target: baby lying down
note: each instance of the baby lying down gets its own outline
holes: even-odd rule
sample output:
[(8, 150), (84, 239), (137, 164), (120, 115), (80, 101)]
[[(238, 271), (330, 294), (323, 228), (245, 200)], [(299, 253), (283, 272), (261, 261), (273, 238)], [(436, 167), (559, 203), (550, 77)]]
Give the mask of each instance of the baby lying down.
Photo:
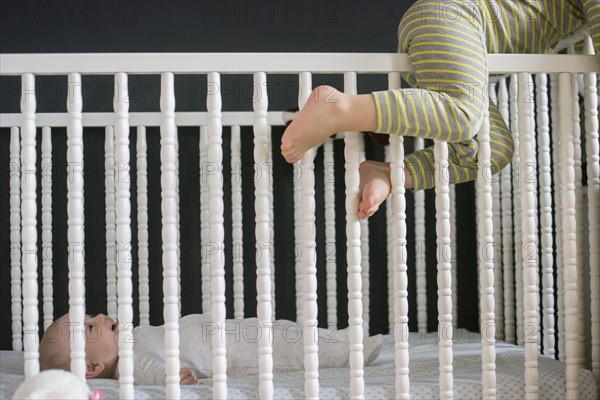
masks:
[[(258, 323), (256, 318), (227, 320), (220, 334), (227, 347), (227, 371), (229, 375), (258, 374), (258, 341), (262, 335), (270, 335), (273, 351), (273, 370), (278, 371), (289, 371), (302, 370), (304, 362), (304, 334), (313, 335), (318, 344), (319, 364), (321, 368), (343, 367), (348, 366), (349, 352), (348, 330), (311, 329), (308, 333), (303, 332), (303, 326), (292, 321), (277, 320), (272, 323), (272, 331)], [(209, 316), (201, 314), (191, 314), (181, 318), (179, 323), (180, 341), (180, 384), (197, 384), (197, 378), (212, 376), (212, 363), (211, 346), (212, 338), (217, 332), (217, 325), (211, 321)], [(118, 379), (118, 326), (110, 317), (100, 314), (95, 316), (85, 315), (86, 378), (97, 378)], [(165, 384), (165, 372), (163, 326), (138, 326), (133, 331), (134, 353), (134, 380), (136, 384)], [(40, 370), (55, 369), (70, 370), (70, 330), (69, 315), (65, 314), (48, 327), (40, 343)], [(364, 345), (365, 366), (376, 359), (382, 344), (382, 335), (365, 338)]]

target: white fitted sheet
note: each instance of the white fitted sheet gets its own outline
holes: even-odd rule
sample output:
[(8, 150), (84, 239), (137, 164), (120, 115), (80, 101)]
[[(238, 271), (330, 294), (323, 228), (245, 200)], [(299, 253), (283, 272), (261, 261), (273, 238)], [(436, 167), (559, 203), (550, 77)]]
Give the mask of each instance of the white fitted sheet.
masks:
[[(412, 333), (409, 340), (411, 398), (416, 399), (438, 399), (438, 348), (434, 333), (424, 335)], [(453, 347), (454, 361), (454, 394), (456, 399), (477, 399), (481, 397), (481, 347), (479, 335), (460, 330), (456, 333)], [(517, 346), (498, 341), (496, 347), (497, 399), (515, 399), (524, 397), (524, 382), (523, 349)], [(365, 399), (395, 399), (393, 337), (386, 335), (381, 354), (371, 365), (365, 368)], [(541, 399), (565, 399), (565, 368), (564, 363), (539, 355), (539, 386)], [(23, 379), (23, 353), (15, 351), (1, 351), (0, 356), (0, 398), (9, 399)], [(319, 370), (320, 394), (321, 399), (349, 399), (349, 368), (333, 368)], [(274, 374), (274, 398), (281, 399), (303, 398), (304, 388), (303, 371)], [(254, 375), (228, 377), (228, 399), (254, 399), (258, 397), (258, 377)], [(182, 386), (182, 399), (212, 399), (212, 385), (210, 379), (201, 379), (202, 384), (193, 386)], [(580, 375), (581, 399), (597, 400), (596, 384), (591, 371), (581, 369)], [(135, 399), (160, 399), (165, 397), (165, 388), (161, 386), (135, 385)], [(118, 382), (113, 380), (92, 380), (87, 383), (93, 388), (103, 390), (105, 399), (118, 399)]]

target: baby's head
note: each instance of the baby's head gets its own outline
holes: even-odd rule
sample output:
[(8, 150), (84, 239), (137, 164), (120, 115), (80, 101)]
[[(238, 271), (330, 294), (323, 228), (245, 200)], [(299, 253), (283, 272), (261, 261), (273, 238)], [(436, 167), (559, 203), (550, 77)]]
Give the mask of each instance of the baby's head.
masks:
[[(111, 378), (115, 376), (118, 358), (118, 325), (110, 318), (102, 314), (93, 317), (85, 314), (84, 323), (84, 334), (86, 357), (86, 378)], [(40, 344), (40, 370), (56, 369), (70, 371), (70, 351), (71, 333), (74, 328), (69, 320), (69, 315), (65, 314), (52, 323), (45, 331)]]

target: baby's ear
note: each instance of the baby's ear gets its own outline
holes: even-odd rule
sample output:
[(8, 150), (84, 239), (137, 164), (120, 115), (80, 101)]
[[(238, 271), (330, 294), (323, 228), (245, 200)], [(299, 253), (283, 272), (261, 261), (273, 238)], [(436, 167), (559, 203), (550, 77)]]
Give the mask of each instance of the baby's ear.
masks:
[(104, 370), (105, 366), (103, 362), (95, 362), (87, 361), (86, 366), (86, 379), (91, 379), (98, 378), (102, 372)]

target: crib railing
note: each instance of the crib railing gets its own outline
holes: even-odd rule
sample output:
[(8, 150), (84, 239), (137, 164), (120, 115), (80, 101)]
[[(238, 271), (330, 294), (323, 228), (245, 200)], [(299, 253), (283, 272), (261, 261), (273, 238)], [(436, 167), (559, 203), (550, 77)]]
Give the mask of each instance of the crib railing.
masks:
[[(36, 180), (26, 178), (36, 170), (36, 126), (43, 126), (42, 164), (50, 159), (49, 128), (56, 126), (67, 127), (69, 161), (80, 167), (72, 169), (68, 185), (69, 237), (83, 244), (82, 135), (84, 126), (107, 126), (107, 163), (114, 162), (116, 174), (127, 174), (129, 139), (129, 126), (160, 126), (163, 197), (163, 248), (167, 398), (179, 398), (178, 320), (180, 313), (178, 294), (178, 227), (177, 126), (201, 126), (201, 152), (211, 164), (222, 165), (222, 126), (254, 125), (256, 164), (269, 164), (269, 125), (281, 125), (283, 113), (268, 112), (267, 96), (254, 103), (254, 113), (226, 113), (221, 111), (220, 74), (253, 74), (256, 87), (263, 87), (269, 74), (299, 73), (300, 107), (305, 103), (312, 84), (311, 73), (344, 73), (344, 92), (356, 93), (356, 73), (389, 73), (390, 87), (399, 87), (399, 72), (412, 70), (405, 54), (204, 54), (1, 54), (0, 74), (22, 76), (21, 114), (2, 114), (1, 128), (11, 128), (11, 161), (21, 169), (11, 176), (11, 242), (21, 243), (11, 259), (14, 322), (21, 326), (21, 286), (22, 290), (22, 327), (13, 334), (14, 349), (25, 348), (25, 376), (39, 373), (37, 326), (38, 321), (36, 248), (37, 244)], [(559, 353), (567, 365), (567, 395), (571, 400), (579, 397), (578, 369), (584, 365), (585, 321), (579, 319), (586, 301), (583, 295), (584, 279), (590, 280), (591, 342), (591, 366), (598, 382), (600, 378), (600, 279), (599, 229), (600, 185), (596, 82), (597, 60), (591, 55), (489, 55), (490, 74), (510, 74), (514, 95), (508, 96), (505, 79), (498, 84), (500, 108), (518, 142), (518, 152), (512, 164), (513, 179), (519, 183), (511, 194), (511, 175), (503, 172), (501, 184), (489, 174), (489, 124), (486, 119), (479, 134), (479, 171), (477, 180), (482, 356), (482, 398), (495, 398), (495, 341), (500, 327), (497, 310), (503, 301), (503, 317), (507, 322), (503, 329), (508, 341), (515, 340), (525, 346), (525, 398), (538, 398), (537, 360), (542, 334), (545, 352), (552, 355), (554, 331), (552, 325), (553, 295), (550, 190), (552, 169), (557, 215), (558, 327)], [(123, 178), (113, 183), (107, 175), (107, 236), (116, 243), (116, 265), (109, 265), (109, 313), (116, 313), (121, 326), (119, 355), (120, 397), (134, 398), (132, 348), (126, 340), (133, 319), (131, 264), (126, 262), (131, 234), (129, 185)], [(396, 398), (409, 398), (406, 210), (402, 138), (391, 136), (389, 153), (392, 167), (392, 192), (390, 200), (390, 278), (394, 308), (389, 322), (396, 339)], [(345, 132), (349, 336), (350, 340), (350, 391), (352, 398), (364, 398), (362, 341), (363, 337), (363, 268), (361, 225), (356, 215), (359, 189), (358, 166), (361, 159), (359, 133)], [(452, 351), (452, 324), (455, 319), (452, 258), (452, 188), (442, 176), (447, 167), (447, 145), (436, 141), (436, 221), (438, 265), (438, 321), (440, 364), (440, 399), (453, 397)], [(302, 306), (300, 319), (308, 330), (317, 323), (313, 151), (308, 151), (299, 164), (301, 173), (297, 237), (302, 245), (301, 286), (297, 286)], [(219, 330), (225, 317), (222, 171), (209, 174), (203, 222), (203, 235), (216, 246), (201, 274), (212, 295), (204, 300)], [(74, 248), (69, 264), (69, 294), (70, 318), (75, 327), (71, 348), (71, 368), (78, 376), (85, 376), (83, 335), (84, 303), (82, 248)], [(581, 158), (575, 73), (584, 73), (590, 274), (583, 276)], [(206, 113), (175, 113), (173, 74), (207, 74), (209, 90)], [(128, 113), (127, 74), (161, 74), (161, 113)], [(36, 114), (35, 75), (68, 75), (70, 97), (67, 114)], [(115, 76), (114, 114), (84, 113), (81, 100), (81, 74)], [(261, 247), (262, 259), (257, 265), (258, 321), (264, 327), (273, 317), (273, 279), (268, 247)], [(257, 243), (272, 241), (271, 195), (266, 179), (256, 185), (255, 198)], [(539, 331), (538, 278), (537, 175), (525, 180), (523, 172), (538, 171), (535, 147), (537, 138), (540, 164), (542, 243), (544, 333)], [(215, 331), (213, 346), (214, 398), (227, 398), (226, 348)], [(260, 398), (273, 398), (272, 348), (267, 339), (259, 343)], [(305, 344), (305, 397), (319, 398), (317, 345), (309, 339)], [(548, 102), (544, 79), (546, 73), (557, 74), (551, 84), (554, 166), (550, 165), (549, 149)], [(52, 319), (50, 264), (44, 266), (44, 324)], [(536, 74), (539, 101), (537, 134), (533, 118), (531, 74)], [(50, 206), (49, 187), (42, 187), (42, 222), (47, 228)], [(513, 254), (510, 249), (513, 242), (519, 250), (515, 255), (516, 317), (512, 309)], [(504, 243), (502, 258), (495, 254), (500, 236)], [(43, 244), (51, 240), (51, 232), (42, 227)], [(145, 205), (143, 195), (138, 200), (142, 213)], [(149, 293), (139, 290), (145, 302)], [(138, 144), (143, 149), (143, 133)]]

